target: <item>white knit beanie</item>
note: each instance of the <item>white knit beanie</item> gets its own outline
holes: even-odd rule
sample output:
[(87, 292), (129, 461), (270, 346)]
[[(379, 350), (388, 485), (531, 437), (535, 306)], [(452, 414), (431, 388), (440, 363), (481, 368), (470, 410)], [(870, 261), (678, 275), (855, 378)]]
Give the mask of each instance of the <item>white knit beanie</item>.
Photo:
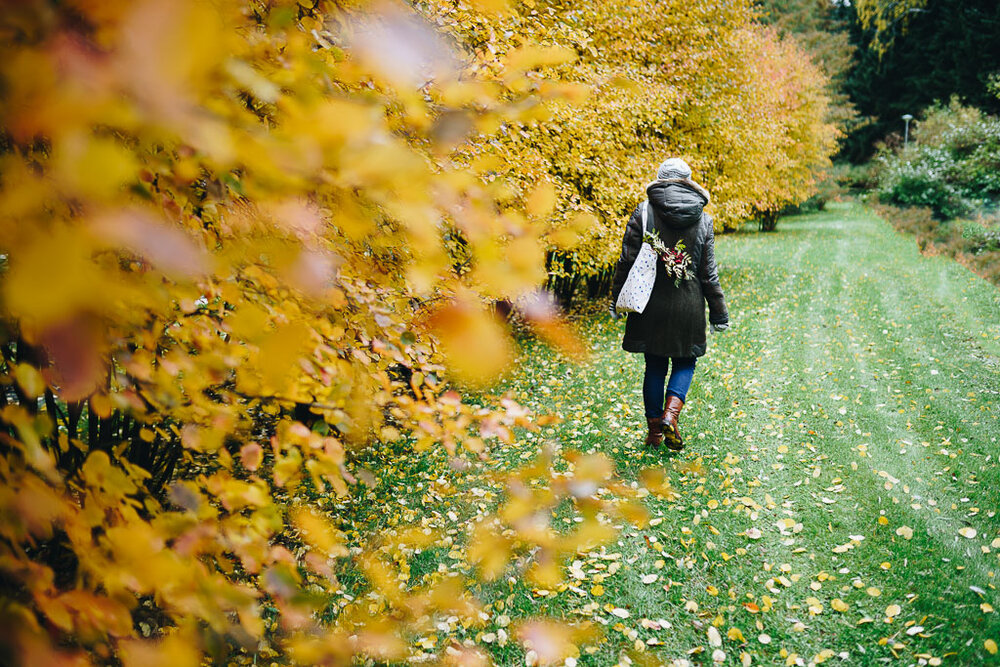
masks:
[(692, 170), (686, 162), (679, 158), (667, 158), (660, 166), (657, 172), (657, 179), (690, 178), (692, 174)]

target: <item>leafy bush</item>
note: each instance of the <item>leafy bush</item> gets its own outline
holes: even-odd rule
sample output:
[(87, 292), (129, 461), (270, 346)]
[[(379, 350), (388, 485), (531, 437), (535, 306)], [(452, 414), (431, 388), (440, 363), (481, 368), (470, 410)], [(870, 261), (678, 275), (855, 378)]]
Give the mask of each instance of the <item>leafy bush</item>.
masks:
[(898, 205), (930, 208), (938, 219), (950, 219), (969, 213), (972, 207), (971, 203), (964, 198), (961, 190), (948, 180), (948, 175), (954, 166), (947, 152), (942, 149), (920, 149), (914, 157), (906, 161), (898, 161), (887, 165), (880, 182), (880, 196), (887, 201)]
[(1000, 196), (1000, 120), (953, 100), (949, 105), (931, 108), (914, 128), (912, 145), (901, 150), (891, 151), (884, 149), (875, 162), (879, 196), (885, 202), (903, 206), (929, 207), (937, 220), (948, 220), (967, 215), (980, 208), (987, 207)]
[(1000, 251), (1000, 219), (995, 218), (991, 220), (963, 221), (959, 224), (960, 233), (965, 245), (966, 251), (974, 255), (980, 255)]

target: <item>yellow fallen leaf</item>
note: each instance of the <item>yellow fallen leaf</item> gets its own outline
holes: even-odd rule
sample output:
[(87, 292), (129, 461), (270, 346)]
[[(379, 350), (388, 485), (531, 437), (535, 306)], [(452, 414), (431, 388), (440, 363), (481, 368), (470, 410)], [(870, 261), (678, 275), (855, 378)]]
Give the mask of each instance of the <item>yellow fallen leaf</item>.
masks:
[(604, 592), (603, 586), (599, 584), (592, 586), (590, 591), (592, 595), (597, 596), (602, 596)]
[(875, 587), (868, 587), (866, 590), (867, 594), (873, 597), (878, 597), (881, 595), (881, 591)]
[(832, 608), (836, 611), (841, 612), (846, 612), (849, 606), (844, 600), (837, 598), (832, 600), (830, 604)]
[(885, 611), (885, 615), (890, 618), (897, 616), (901, 613), (902, 610), (900, 606), (895, 604), (892, 604), (887, 607)]
[(958, 533), (962, 536), (971, 539), (975, 538), (978, 532), (974, 528), (968, 527), (964, 527), (959, 529)]
[(984, 640), (984, 647), (986, 651), (992, 655), (996, 655), (998, 651), (998, 647), (995, 641), (991, 639)]
[(910, 527), (906, 526), (901, 526), (895, 530), (896, 535), (900, 536), (908, 540), (912, 539), (913, 531)]
[(815, 664), (820, 664), (830, 659), (835, 655), (832, 649), (825, 649), (814, 656), (812, 662)]

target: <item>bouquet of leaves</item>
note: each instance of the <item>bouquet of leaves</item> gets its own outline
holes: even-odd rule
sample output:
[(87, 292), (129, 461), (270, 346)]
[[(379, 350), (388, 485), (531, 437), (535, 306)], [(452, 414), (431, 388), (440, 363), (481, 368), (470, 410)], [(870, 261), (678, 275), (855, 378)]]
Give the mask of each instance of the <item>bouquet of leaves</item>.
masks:
[(690, 269), (692, 261), (690, 256), (686, 251), (686, 247), (683, 240), (679, 240), (672, 248), (667, 246), (659, 237), (656, 231), (648, 231), (644, 233), (643, 241), (649, 244), (664, 263), (668, 275), (674, 276), (675, 287), (679, 287), (681, 281), (693, 278), (693, 274)]

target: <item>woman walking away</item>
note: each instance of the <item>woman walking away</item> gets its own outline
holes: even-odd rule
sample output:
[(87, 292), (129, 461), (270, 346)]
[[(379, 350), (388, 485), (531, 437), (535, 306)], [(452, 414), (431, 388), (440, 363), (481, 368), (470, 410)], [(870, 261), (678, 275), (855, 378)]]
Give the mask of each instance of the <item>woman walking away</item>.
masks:
[(709, 310), (709, 321), (714, 332), (729, 328), (729, 317), (719, 280), (715, 257), (713, 222), (703, 209), (710, 201), (709, 193), (692, 180), (690, 167), (680, 158), (669, 158), (659, 168), (656, 179), (645, 188), (648, 199), (637, 206), (626, 227), (612, 286), (611, 315), (618, 317), (615, 304), (644, 241), (643, 208), (648, 205), (646, 226), (653, 234), (646, 237), (657, 252), (655, 280), (649, 300), (642, 313), (632, 312), (628, 314), (622, 346), (625, 351), (644, 354), (643, 401), (648, 430), (645, 444), (656, 447), (665, 439), (668, 448), (677, 452), (685, 447), (677, 423), (692, 381), (697, 359), (706, 353), (705, 301)]

